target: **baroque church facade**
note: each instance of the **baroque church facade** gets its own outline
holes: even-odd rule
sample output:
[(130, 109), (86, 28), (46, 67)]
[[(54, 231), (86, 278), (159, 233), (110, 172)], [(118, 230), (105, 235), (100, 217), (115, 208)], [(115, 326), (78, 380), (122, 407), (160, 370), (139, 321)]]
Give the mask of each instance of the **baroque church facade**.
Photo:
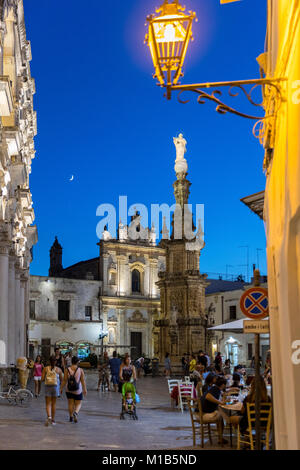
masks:
[(31, 276), (30, 309), (31, 316), (29, 338), (30, 351), (32, 356), (39, 353), (47, 357), (56, 345), (63, 350), (74, 349), (83, 357), (91, 353), (100, 354), (104, 346), (110, 354), (116, 348), (120, 354), (128, 352), (135, 357), (144, 354), (153, 358), (154, 353), (153, 334), (153, 320), (159, 316), (160, 305), (159, 290), (156, 284), (158, 280), (158, 271), (165, 269), (165, 250), (157, 246), (149, 229), (147, 239), (132, 241), (127, 236), (128, 227), (120, 226), (121, 236), (114, 240), (106, 229), (99, 244), (100, 253), (99, 257), (76, 264), (65, 269), (62, 266), (62, 247), (56, 239), (50, 251), (50, 262), (49, 277)]

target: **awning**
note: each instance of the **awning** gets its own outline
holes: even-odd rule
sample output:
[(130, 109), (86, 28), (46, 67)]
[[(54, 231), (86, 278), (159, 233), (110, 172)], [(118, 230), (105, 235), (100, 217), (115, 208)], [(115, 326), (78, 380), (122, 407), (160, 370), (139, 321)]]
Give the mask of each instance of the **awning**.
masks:
[[(241, 319), (230, 322), (213, 327), (207, 329), (209, 330), (226, 331), (238, 333), (243, 333), (244, 327), (244, 321), (247, 321), (246, 317), (245, 319)], [(268, 317), (264, 319), (267, 320), (270, 318)]]
[(230, 322), (213, 327), (207, 329), (209, 330), (228, 331), (243, 333), (243, 327), (244, 319), (239, 319), (241, 320), (236, 320), (232, 322)]

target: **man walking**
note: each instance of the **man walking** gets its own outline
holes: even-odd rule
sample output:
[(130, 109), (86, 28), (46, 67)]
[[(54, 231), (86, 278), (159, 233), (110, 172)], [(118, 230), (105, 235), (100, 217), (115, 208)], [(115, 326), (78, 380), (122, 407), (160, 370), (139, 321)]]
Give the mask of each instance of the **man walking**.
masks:
[(117, 352), (115, 350), (113, 353), (113, 358), (110, 359), (109, 362), (114, 390), (116, 392), (118, 391), (119, 377), (119, 373), (120, 369), (121, 361), (117, 356)]

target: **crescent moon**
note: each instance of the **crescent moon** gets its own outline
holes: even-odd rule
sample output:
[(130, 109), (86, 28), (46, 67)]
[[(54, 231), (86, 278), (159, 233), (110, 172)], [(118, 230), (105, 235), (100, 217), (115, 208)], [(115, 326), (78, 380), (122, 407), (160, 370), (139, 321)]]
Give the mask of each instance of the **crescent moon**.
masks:
[(70, 182), (74, 180), (74, 175), (72, 175), (69, 181), (70, 181)]

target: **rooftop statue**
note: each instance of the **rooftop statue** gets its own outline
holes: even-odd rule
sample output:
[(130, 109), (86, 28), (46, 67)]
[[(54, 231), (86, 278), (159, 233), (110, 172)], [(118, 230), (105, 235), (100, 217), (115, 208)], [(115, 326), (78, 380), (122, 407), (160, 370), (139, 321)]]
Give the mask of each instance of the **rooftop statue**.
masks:
[(183, 134), (180, 133), (178, 137), (174, 137), (173, 140), (174, 144), (176, 148), (176, 161), (180, 161), (185, 160), (184, 157), (185, 154), (187, 150), (186, 149), (187, 142), (185, 138), (184, 140)]
[(187, 141), (184, 139), (183, 134), (179, 134), (179, 136), (173, 138), (173, 141), (176, 148), (176, 154), (175, 169), (176, 175), (182, 174), (186, 174), (188, 170), (188, 166), (185, 157)]

